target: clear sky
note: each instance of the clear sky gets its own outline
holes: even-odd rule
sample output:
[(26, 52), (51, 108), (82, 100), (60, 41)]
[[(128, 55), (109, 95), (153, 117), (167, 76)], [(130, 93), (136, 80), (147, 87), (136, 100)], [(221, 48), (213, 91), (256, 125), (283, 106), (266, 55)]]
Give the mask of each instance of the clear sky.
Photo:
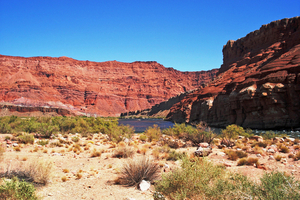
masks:
[(214, 68), (219, 68), (222, 63), (222, 49), (228, 40), (236, 40), (272, 21), (287, 18), (295, 17), (300, 15), (300, 0), (253, 0), (249, 1), (239, 0), (221, 0), (217, 1), (211, 0), (85, 0), (0, 0), (0, 54), (4, 55), (21, 56), (29, 57), (34, 56), (50, 56), (55, 57), (66, 56), (80, 60), (87, 60), (100, 62), (114, 60), (123, 62), (146, 61), (156, 61), (167, 67), (171, 67), (183, 71), (193, 71), (208, 70)]

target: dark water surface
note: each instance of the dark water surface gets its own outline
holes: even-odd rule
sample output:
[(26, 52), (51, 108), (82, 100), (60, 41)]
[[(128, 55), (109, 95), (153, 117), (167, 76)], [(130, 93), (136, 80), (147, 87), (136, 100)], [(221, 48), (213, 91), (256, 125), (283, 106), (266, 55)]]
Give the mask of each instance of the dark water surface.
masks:
[(169, 121), (165, 121), (162, 119), (119, 119), (119, 124), (128, 125), (134, 127), (135, 131), (140, 133), (145, 131), (149, 126), (154, 126), (152, 125), (157, 124), (162, 130), (167, 128), (175, 126), (173, 125), (175, 124)]

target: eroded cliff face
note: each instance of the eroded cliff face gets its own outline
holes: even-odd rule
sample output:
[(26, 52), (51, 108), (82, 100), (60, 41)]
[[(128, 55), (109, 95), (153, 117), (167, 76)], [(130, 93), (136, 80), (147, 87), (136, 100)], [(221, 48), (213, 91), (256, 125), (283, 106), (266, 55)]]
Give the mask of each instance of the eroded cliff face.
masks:
[(279, 20), (263, 26), (258, 30), (248, 34), (247, 36), (236, 41), (229, 41), (223, 48), (223, 63), (216, 79), (207, 86), (188, 95), (179, 103), (175, 104), (168, 115), (168, 119), (178, 122), (187, 122), (192, 123), (202, 121), (206, 121), (210, 126), (223, 127), (234, 123), (244, 127), (262, 129), (285, 128), (291, 128), (300, 127), (300, 17), (295, 18)]
[(124, 63), (115, 61), (101, 62), (80, 61), (65, 57), (54, 58), (48, 57), (33, 57), (29, 58), (6, 56), (0, 55), (0, 102), (8, 102), (11, 104), (32, 107), (49, 107), (60, 108), (68, 110), (74, 114), (84, 114), (102, 116), (117, 116), (121, 113), (136, 110), (141, 110), (146, 109), (171, 97), (183, 92), (194, 89), (212, 80), (215, 76), (218, 70), (195, 72), (181, 72), (171, 68), (167, 68), (156, 62), (142, 62)]

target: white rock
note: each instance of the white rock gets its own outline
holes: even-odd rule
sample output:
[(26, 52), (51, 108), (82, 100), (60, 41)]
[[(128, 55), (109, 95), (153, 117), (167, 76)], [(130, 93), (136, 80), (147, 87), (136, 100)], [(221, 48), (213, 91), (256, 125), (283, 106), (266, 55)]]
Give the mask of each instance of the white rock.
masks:
[(169, 168), (169, 165), (167, 164), (164, 165), (165, 168)]
[(235, 150), (240, 151), (243, 149), (238, 148)]
[(57, 153), (52, 153), (52, 156), (61, 156), (63, 154)]
[(275, 160), (274, 156), (270, 155), (269, 158), (269, 160)]
[(13, 143), (12, 146), (16, 147), (19, 146), (17, 143)]
[(141, 191), (145, 191), (149, 189), (151, 185), (150, 182), (143, 180), (142, 181), (139, 185), (139, 187)]
[(227, 154), (223, 152), (218, 152), (217, 154), (221, 156), (225, 156)]
[(270, 153), (275, 153), (275, 150), (273, 149), (268, 149), (267, 152)]
[(257, 157), (261, 157), (261, 154), (256, 154)]

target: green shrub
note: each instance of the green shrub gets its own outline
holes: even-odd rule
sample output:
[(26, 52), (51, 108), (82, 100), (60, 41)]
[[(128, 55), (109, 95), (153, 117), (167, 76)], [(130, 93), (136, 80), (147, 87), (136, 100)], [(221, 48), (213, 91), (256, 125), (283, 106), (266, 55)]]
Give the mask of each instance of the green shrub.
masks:
[(80, 138), (77, 136), (73, 136), (72, 139), (72, 141), (76, 143), (79, 142)]
[(142, 134), (141, 134), (139, 138), (141, 141), (146, 141), (147, 140), (147, 136)]
[(215, 137), (215, 134), (212, 132), (208, 132), (199, 130), (194, 132), (188, 133), (187, 132), (186, 139), (187, 141), (191, 141), (192, 142), (194, 146), (198, 146), (199, 143), (206, 142), (209, 144), (212, 142)]
[(39, 139), (38, 144), (44, 146), (48, 144), (49, 142), (49, 140), (40, 140)]
[[(181, 167), (167, 174), (163, 174), (162, 179), (158, 181), (155, 186), (156, 191), (161, 193), (170, 199), (174, 200), (195, 199), (283, 199), (300, 199), (300, 183), (291, 176), (287, 176), (279, 172), (265, 173), (261, 179), (261, 183), (253, 182), (245, 176), (240, 174), (233, 174), (229, 173), (222, 167), (211, 163), (204, 159), (199, 159), (197, 158), (192, 160), (184, 159)], [(253, 163), (255, 160), (257, 163), (257, 158), (248, 158), (246, 162)], [(245, 162), (246, 158), (242, 158), (243, 162)]]
[(4, 183), (0, 185), (0, 199), (22, 200), (37, 200), (38, 198), (35, 193), (35, 189), (33, 185), (24, 181), (19, 182), (18, 178), (15, 177), (9, 181), (3, 180)]
[(182, 159), (187, 156), (185, 155), (187, 154), (180, 152), (178, 152), (174, 150), (173, 150), (169, 151), (167, 158), (165, 159), (167, 160), (172, 160), (174, 161)]
[(131, 159), (124, 164), (122, 169), (118, 178), (115, 182), (121, 184), (121, 185), (132, 186), (137, 186), (143, 180), (149, 181), (151, 182), (157, 179), (159, 175), (159, 170), (160, 168), (158, 164), (151, 160), (145, 157), (143, 157), (135, 160)]
[(145, 132), (145, 134), (147, 137), (149, 142), (156, 141), (158, 141), (160, 138), (162, 134), (161, 129), (157, 126), (159, 125), (154, 124), (153, 127), (148, 127)]
[(272, 172), (270, 173), (265, 173), (263, 177), (261, 179), (261, 184), (259, 185), (254, 185), (253, 190), (253, 194), (256, 198), (254, 199), (283, 199), (281, 200), (288, 199), (300, 199), (300, 185), (299, 181), (296, 181), (293, 177), (287, 176), (279, 172)]
[(206, 191), (210, 190), (211, 185), (215, 182), (222, 176), (225, 174), (224, 167), (215, 165), (211, 163), (204, 159), (196, 158), (193, 161), (186, 158), (184, 158), (181, 167), (169, 173), (162, 175), (162, 179), (156, 182), (155, 189), (159, 192), (172, 199), (185, 200), (183, 199), (193, 198), (197, 199), (196, 196), (203, 195)]
[(223, 139), (221, 139), (221, 144), (226, 146), (229, 147), (233, 147), (235, 144), (234, 139), (235, 141), (238, 137), (239, 136), (243, 136), (247, 135), (247, 134), (243, 128), (234, 124), (226, 126), (228, 127), (225, 128), (227, 129), (223, 129), (221, 135), (219, 136)]
[(110, 140), (114, 142), (119, 143), (119, 142), (124, 140), (124, 138), (131, 138), (134, 132), (134, 128), (128, 125), (126, 126), (122, 125), (120, 126), (114, 125), (110, 125), (112, 126), (105, 127), (103, 133), (108, 135), (109, 139)]
[(25, 144), (29, 144), (27, 143), (33, 144), (34, 142), (34, 136), (31, 134), (25, 134), (18, 136), (18, 141)]
[(237, 139), (239, 135), (240, 136), (244, 136), (245, 134), (245, 130), (241, 127), (234, 124), (230, 125), (228, 125), (225, 130), (224, 128), (222, 131), (222, 135), (220, 135), (224, 138), (229, 139)]

